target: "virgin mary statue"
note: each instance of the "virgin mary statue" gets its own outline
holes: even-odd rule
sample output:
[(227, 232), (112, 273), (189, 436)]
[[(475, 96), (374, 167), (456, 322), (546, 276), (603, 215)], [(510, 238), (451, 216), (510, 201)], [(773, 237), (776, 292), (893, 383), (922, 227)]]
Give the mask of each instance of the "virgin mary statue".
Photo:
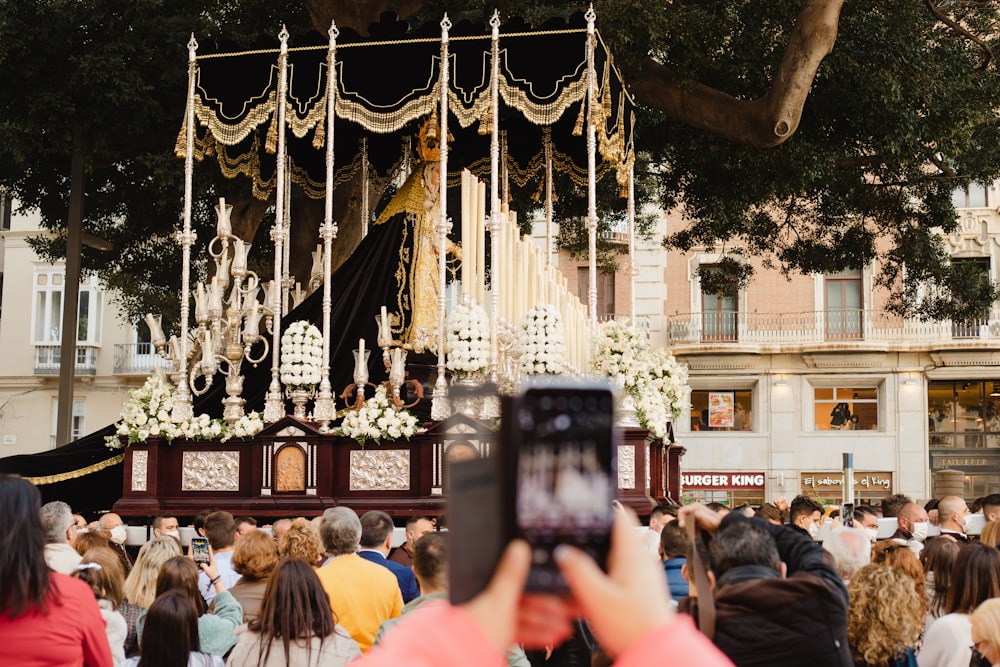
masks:
[[(439, 217), (440, 150), (434, 130), (436, 124), (434, 115), (422, 126), (419, 135), (419, 162), (402, 186), (388, 203), (357, 248), (331, 277), (331, 384), (337, 393), (352, 382), (354, 363), (352, 353), (361, 338), (374, 342), (378, 332), (376, 321), (383, 305), (387, 308), (394, 345), (401, 345), (414, 353), (436, 352), (438, 343), (439, 254), (440, 250), (435, 224)], [(318, 289), (297, 308), (284, 317), (285, 322), (308, 319), (321, 326), (323, 289)], [(369, 374), (372, 382), (379, 382), (386, 376), (379, 353), (372, 353), (369, 362)], [(460, 248), (449, 241), (444, 251), (460, 258)], [(420, 364), (419, 358), (411, 354), (411, 360)]]

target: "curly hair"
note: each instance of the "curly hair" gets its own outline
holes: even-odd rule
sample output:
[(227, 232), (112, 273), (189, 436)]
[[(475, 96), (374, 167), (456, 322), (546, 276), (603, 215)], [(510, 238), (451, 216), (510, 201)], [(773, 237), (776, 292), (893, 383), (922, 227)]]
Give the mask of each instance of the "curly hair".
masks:
[(323, 554), (323, 549), (317, 529), (311, 522), (303, 518), (298, 518), (293, 521), (288, 529), (279, 540), (278, 549), (280, 558), (297, 558), (305, 561), (314, 566), (318, 564)]
[(901, 572), (883, 565), (871, 564), (864, 567), (852, 576), (847, 586), (850, 600), (848, 615), (848, 640), (858, 661), (873, 665), (887, 664), (914, 646), (923, 631), (925, 618), (922, 604), (910, 578)]
[(262, 580), (268, 577), (278, 562), (277, 549), (272, 538), (263, 532), (256, 530), (243, 536), (236, 544), (232, 557), (232, 565), (235, 570), (248, 580)]
[(923, 611), (926, 613), (929, 607), (927, 597), (925, 573), (921, 564), (917, 557), (908, 546), (890, 539), (877, 542), (872, 546), (872, 563), (886, 565), (908, 576), (914, 583), (915, 588), (921, 601)]

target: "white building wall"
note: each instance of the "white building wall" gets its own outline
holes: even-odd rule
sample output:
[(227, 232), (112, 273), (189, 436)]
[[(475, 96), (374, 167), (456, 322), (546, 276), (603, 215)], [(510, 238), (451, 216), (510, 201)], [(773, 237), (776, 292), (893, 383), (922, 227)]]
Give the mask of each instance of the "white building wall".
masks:
[[(4, 274), (0, 326), (0, 457), (44, 451), (52, 447), (55, 432), (54, 411), (58, 394), (58, 375), (36, 374), (36, 347), (33, 343), (33, 320), (35, 304), (34, 286), (36, 271), (61, 268), (61, 264), (54, 265), (41, 261), (26, 243), (29, 237), (41, 233), (37, 214), (19, 210), (15, 201), (10, 228), (0, 233), (0, 252)], [(119, 322), (110, 295), (103, 293), (101, 303), (101, 333), (94, 350), (94, 374), (77, 374), (74, 384), (74, 403), (81, 406), (83, 434), (91, 433), (117, 420), (128, 391), (145, 379), (138, 374), (115, 374), (115, 344), (135, 343), (134, 329)]]

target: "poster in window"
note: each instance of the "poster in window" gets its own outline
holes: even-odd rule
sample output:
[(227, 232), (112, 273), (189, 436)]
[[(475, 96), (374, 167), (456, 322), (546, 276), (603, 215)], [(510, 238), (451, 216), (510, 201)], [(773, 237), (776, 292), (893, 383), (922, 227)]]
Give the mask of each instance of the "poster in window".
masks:
[(714, 428), (730, 428), (734, 427), (734, 392), (709, 392), (708, 398), (709, 404), (709, 427)]

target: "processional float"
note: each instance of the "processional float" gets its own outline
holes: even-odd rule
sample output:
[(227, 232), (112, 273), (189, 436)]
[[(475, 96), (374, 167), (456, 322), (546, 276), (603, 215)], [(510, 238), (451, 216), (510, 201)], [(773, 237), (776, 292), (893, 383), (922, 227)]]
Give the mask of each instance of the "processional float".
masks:
[[(450, 230), (447, 187), (462, 183), (462, 297), (488, 309), (490, 324), (490, 380), (510, 380), (511, 365), (502, 363), (519, 319), (536, 304), (549, 303), (560, 313), (567, 333), (567, 361), (572, 370), (587, 371), (590, 338), (597, 328), (596, 245), (598, 226), (596, 182), (611, 172), (627, 200), (630, 276), (633, 281), (633, 103), (596, 28), (592, 10), (565, 23), (554, 22), (534, 31), (513, 20), (504, 26), (495, 12), (486, 31), (465, 22), (453, 27), (446, 15), (438, 26), (404, 34), (392, 20), (373, 25), (370, 40), (332, 26), (324, 44), (308, 37), (293, 45), (283, 28), (277, 47), (235, 52), (200, 49), (193, 35), (190, 41), (187, 108), (176, 151), (186, 159), (183, 228), (178, 237), (183, 256), (179, 331), (187, 333), (166, 342), (158, 317), (147, 317), (156, 347), (172, 361), (177, 394), (173, 409), (174, 421), (191, 418), (192, 395), (207, 392), (217, 371), (226, 374), (225, 420), (236, 421), (256, 396), (243, 396), (243, 372), (270, 358), (270, 375), (263, 403), (264, 423), (274, 422), (287, 414), (280, 370), (282, 321), (304, 296), (289, 268), (291, 234), (297, 234), (290, 213), (290, 187), (325, 201), (324, 215), (307, 290), (322, 284), (322, 364), (312, 417), (325, 432), (337, 415), (335, 393), (342, 388), (346, 364), (363, 392), (368, 373), (332, 356), (331, 315), (332, 294), (344, 287), (333, 282), (334, 239), (339, 235), (333, 204), (335, 188), (360, 177), (362, 224), (367, 231), (372, 217), (367, 192), (373, 181), (383, 185), (411, 163), (411, 141), (417, 127), (431, 118), (439, 141), (440, 189), (435, 228), (439, 248), (445, 248)], [(190, 327), (192, 253), (196, 245), (192, 219), (194, 160), (215, 157), (224, 175), (247, 177), (255, 197), (275, 199), (273, 277), (266, 285), (247, 267), (250, 239), (238, 239), (226, 222), (231, 208), (222, 200), (217, 207), (218, 231), (206, 249), (215, 263), (215, 277), (195, 289), (195, 328)], [(580, 302), (552, 261), (553, 170), (562, 171), (588, 192), (589, 285), (586, 306)], [(545, 250), (521, 235), (508, 201), (511, 183), (523, 187), (534, 180), (543, 185), (546, 232)], [(430, 418), (440, 421), (449, 415), (445, 341), (448, 267), (445, 252), (439, 252), (436, 372)], [(389, 376), (401, 377), (402, 354), (389, 351), (403, 343), (386, 333), (384, 310), (375, 338), (383, 349)], [(381, 362), (377, 354), (369, 360), (374, 371)]]

